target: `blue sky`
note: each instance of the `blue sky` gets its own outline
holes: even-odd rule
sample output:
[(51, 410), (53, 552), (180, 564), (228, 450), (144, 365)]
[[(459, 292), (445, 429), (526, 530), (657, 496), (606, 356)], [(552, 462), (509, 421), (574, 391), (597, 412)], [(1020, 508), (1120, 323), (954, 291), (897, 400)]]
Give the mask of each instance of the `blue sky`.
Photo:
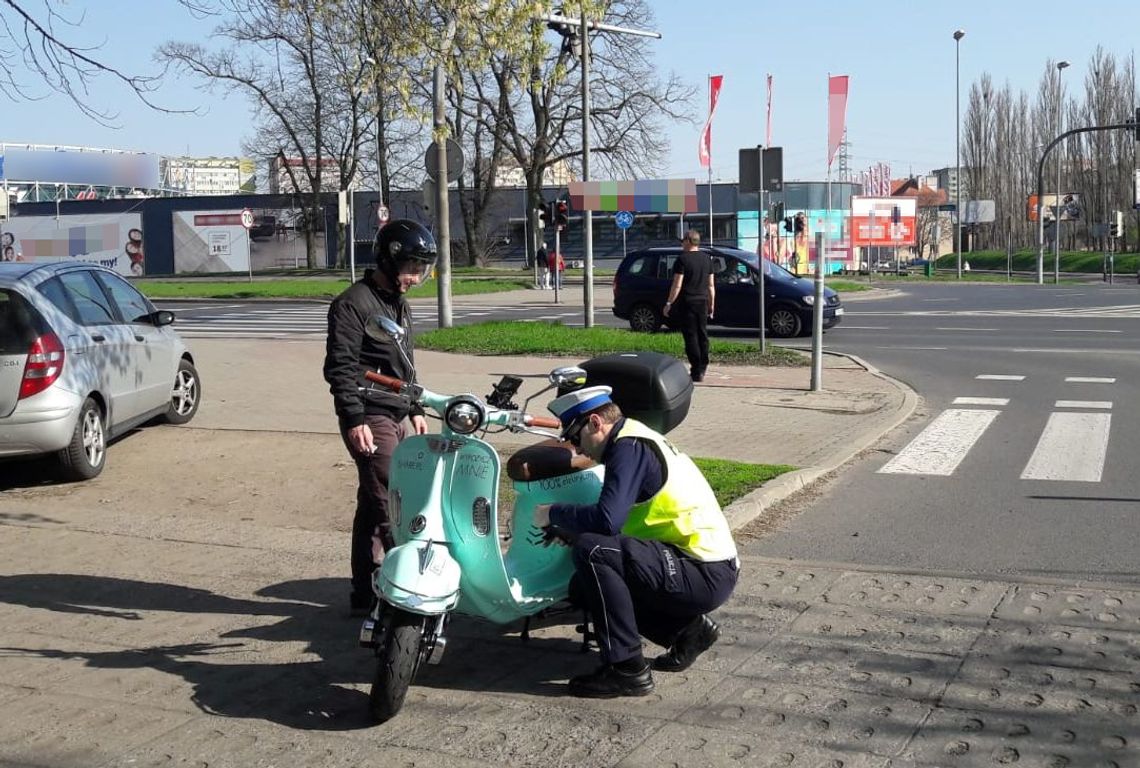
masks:
[[(874, 3), (809, 0), (781, 5), (753, 0), (651, 0), (662, 39), (650, 42), (662, 70), (672, 69), (698, 88), (698, 125), (678, 124), (668, 129), (671, 150), (661, 176), (707, 178), (697, 159), (697, 140), (707, 104), (707, 75), (725, 75), (713, 129), (713, 178), (728, 181), (737, 177), (737, 149), (764, 143), (765, 73), (774, 76), (773, 144), (785, 148), (785, 179), (823, 179), (826, 171), (826, 82), (828, 73), (850, 76), (847, 122), (852, 168), (856, 171), (877, 162), (889, 162), (896, 177), (954, 164), (955, 28), (967, 31), (960, 45), (963, 113), (969, 84), (984, 72), (1033, 96), (1048, 57), (1072, 62), (1064, 77), (1067, 90), (1082, 89), (1088, 61), (1098, 44), (1123, 59), (1133, 52), (1140, 23), (1140, 2), (1121, 0), (1082, 5), (1050, 0), (935, 3), (924, 0), (880, 0)], [(94, 84), (90, 99), (97, 108), (119, 111), (118, 127), (107, 128), (82, 115), (65, 97), (49, 93), (36, 102), (0, 103), (4, 113), (0, 141), (111, 147), (169, 154), (238, 155), (242, 138), (250, 132), (248, 106), (244, 98), (209, 95), (195, 89), (193, 80), (169, 80), (155, 98), (165, 106), (200, 110), (202, 114), (165, 115), (149, 110), (122, 86), (107, 80)], [(62, 12), (75, 20), (87, 11), (81, 29), (65, 29), (67, 39), (102, 47), (101, 56), (131, 72), (153, 72), (152, 51), (167, 39), (207, 39), (213, 23), (194, 20), (175, 0), (69, 0)]]

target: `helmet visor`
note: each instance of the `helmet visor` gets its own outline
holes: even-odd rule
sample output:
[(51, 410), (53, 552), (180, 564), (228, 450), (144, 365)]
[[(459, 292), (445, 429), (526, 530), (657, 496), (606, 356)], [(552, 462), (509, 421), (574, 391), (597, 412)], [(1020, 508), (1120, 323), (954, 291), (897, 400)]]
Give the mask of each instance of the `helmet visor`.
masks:
[(432, 277), (436, 262), (436, 258), (431, 258), (430, 260), (414, 259), (399, 261), (396, 264), (398, 275), (401, 277), (415, 277), (418, 284), (422, 284)]

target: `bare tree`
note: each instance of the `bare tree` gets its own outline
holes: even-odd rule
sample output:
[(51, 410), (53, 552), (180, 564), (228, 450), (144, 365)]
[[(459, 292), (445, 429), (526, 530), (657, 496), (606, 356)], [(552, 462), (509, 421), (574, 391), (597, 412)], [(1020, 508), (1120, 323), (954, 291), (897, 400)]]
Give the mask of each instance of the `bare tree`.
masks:
[[(164, 112), (186, 112), (159, 105), (151, 98), (161, 82), (162, 74), (150, 75), (129, 74), (109, 64), (98, 54), (99, 46), (88, 47), (69, 42), (67, 38), (82, 26), (85, 16), (70, 18), (59, 10), (60, 2), (41, 0), (37, 9), (31, 11), (29, 3), (12, 0), (0, 0), (0, 93), (13, 101), (38, 99), (37, 85), (43, 85), (68, 97), (83, 114), (104, 125), (112, 127), (119, 114), (91, 104), (90, 88), (98, 79), (107, 78), (119, 82), (150, 108)], [(195, 3), (185, 0), (185, 6), (195, 11)]]
[[(245, 93), (253, 103), (260, 138), (266, 142), (259, 156), (276, 159), (278, 172), (285, 171), (293, 192), (305, 197), (305, 229), (308, 268), (317, 267), (316, 232), (323, 217), (320, 194), (327, 187), (346, 190), (355, 175), (363, 129), (369, 118), (363, 107), (365, 96), (359, 85), (362, 76), (361, 65), (346, 52), (355, 50), (356, 33), (336, 4), (310, 0), (287, 3), (266, 2), (262, 0), (225, 0), (221, 5), (225, 12), (213, 36), (231, 44), (225, 49), (209, 51), (197, 43), (169, 42), (160, 47), (158, 56), (202, 78), (205, 87)], [(296, 168), (290, 162), (295, 158), (299, 161)]]

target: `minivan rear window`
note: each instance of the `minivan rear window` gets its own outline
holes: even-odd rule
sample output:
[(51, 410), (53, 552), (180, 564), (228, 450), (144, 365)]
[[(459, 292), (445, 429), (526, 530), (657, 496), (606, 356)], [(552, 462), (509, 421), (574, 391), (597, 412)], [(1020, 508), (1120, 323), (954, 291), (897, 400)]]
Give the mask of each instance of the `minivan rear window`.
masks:
[(40, 334), (42, 319), (39, 314), (20, 294), (8, 289), (0, 289), (0, 355), (26, 355), (32, 343)]

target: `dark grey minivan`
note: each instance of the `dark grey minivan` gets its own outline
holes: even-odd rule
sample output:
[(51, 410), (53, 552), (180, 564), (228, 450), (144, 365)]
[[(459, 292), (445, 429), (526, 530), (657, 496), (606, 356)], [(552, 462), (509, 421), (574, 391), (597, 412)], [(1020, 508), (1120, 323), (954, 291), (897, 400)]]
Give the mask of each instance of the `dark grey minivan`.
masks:
[[(615, 316), (628, 321), (633, 331), (654, 332), (668, 321), (661, 313), (669, 291), (674, 263), (681, 252), (679, 246), (639, 250), (629, 254), (619, 266), (613, 282)], [(716, 292), (715, 314), (709, 324), (729, 327), (754, 328), (759, 326), (758, 255), (751, 252), (726, 246), (708, 246), (700, 249), (711, 258)], [(810, 334), (814, 309), (814, 286), (812, 280), (800, 278), (765, 259), (766, 326), (772, 336), (786, 338)], [(824, 329), (838, 325), (844, 312), (838, 293), (825, 286)]]

